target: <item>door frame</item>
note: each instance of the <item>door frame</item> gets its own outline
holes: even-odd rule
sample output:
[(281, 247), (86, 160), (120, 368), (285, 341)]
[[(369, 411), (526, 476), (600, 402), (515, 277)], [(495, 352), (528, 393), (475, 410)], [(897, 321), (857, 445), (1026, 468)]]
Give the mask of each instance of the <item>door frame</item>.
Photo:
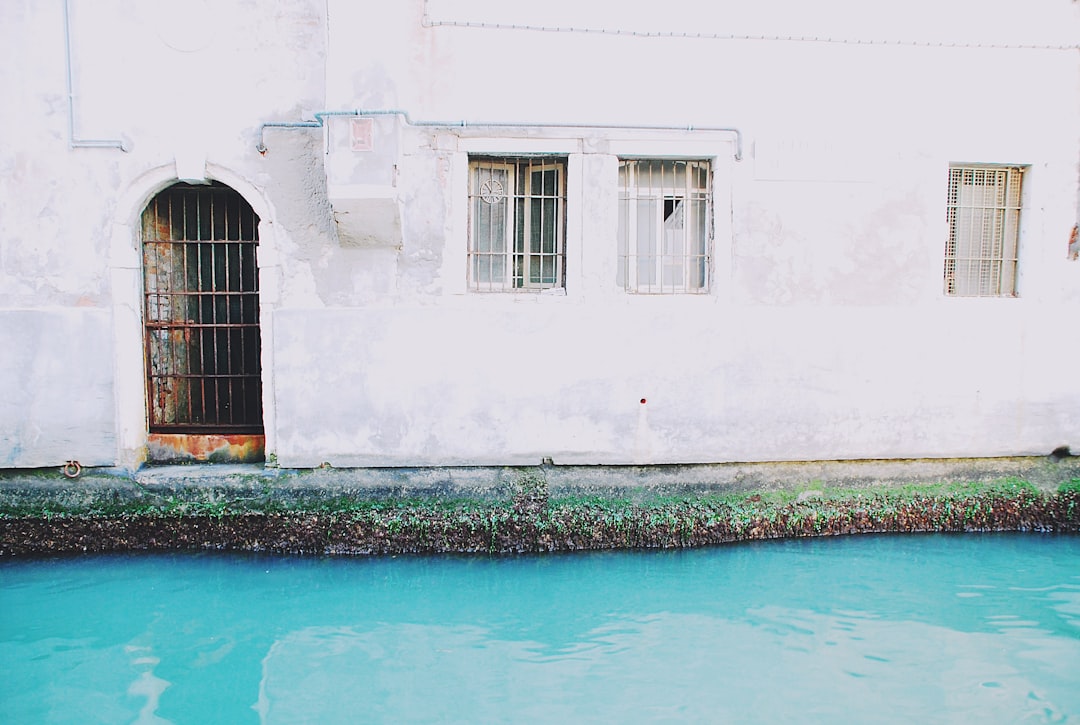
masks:
[[(141, 218), (145, 208), (157, 194), (179, 181), (174, 163), (147, 171), (129, 185), (118, 201), (113, 218), (109, 251), (114, 333), (114, 391), (116, 406), (116, 466), (134, 471), (149, 459), (151, 439), (149, 432), (146, 383), (147, 375), (144, 344)], [(215, 164), (206, 163), (206, 179), (221, 182), (241, 195), (259, 217), (257, 263), (259, 286), (262, 396), (265, 462), (271, 466), (276, 460), (276, 410), (274, 404), (273, 331), (274, 312), (280, 305), (281, 275), (275, 210), (259, 188), (234, 172)], [(219, 453), (218, 458), (244, 459), (225, 451)], [(190, 460), (211, 460), (215, 457), (194, 457)]]

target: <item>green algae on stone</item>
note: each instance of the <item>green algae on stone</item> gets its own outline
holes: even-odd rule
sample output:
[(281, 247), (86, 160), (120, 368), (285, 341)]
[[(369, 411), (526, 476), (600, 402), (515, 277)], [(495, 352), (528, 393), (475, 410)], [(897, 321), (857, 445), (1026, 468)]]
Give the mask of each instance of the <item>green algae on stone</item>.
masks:
[(223, 549), (305, 554), (483, 553), (496, 554), (626, 548), (680, 548), (749, 540), (872, 533), (994, 531), (1080, 532), (1080, 489), (1064, 486), (1056, 493), (1041, 492), (1020, 479), (987, 483), (962, 483), (865, 489), (822, 489), (821, 494), (801, 501), (794, 492), (649, 494), (636, 491), (620, 497), (587, 496), (551, 498), (537, 480), (513, 489), (505, 500), (427, 498), (357, 499), (341, 496), (315, 502), (293, 504), (273, 497), (182, 499), (169, 496), (126, 504), (112, 500), (78, 510), (6, 509), (0, 513), (0, 554), (11, 555), (66, 551), (99, 551), (157, 549)]

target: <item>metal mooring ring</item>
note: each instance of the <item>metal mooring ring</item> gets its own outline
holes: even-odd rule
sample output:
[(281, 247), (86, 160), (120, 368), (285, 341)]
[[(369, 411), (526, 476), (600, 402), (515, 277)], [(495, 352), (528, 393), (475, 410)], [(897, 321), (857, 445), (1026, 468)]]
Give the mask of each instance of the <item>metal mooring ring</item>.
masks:
[(80, 464), (77, 461), (71, 460), (65, 463), (62, 470), (63, 473), (67, 478), (72, 479), (77, 478), (81, 473), (82, 469)]

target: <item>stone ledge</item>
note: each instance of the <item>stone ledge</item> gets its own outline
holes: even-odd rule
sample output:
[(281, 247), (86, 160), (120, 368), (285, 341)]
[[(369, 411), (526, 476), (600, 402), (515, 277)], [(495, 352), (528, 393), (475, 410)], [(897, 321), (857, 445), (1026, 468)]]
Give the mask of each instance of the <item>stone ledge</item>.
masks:
[(607, 466), (468, 467), (279, 469), (258, 464), (214, 464), (147, 466), (133, 472), (116, 468), (88, 468), (76, 479), (65, 478), (58, 468), (0, 470), (0, 504), (54, 499), (86, 502), (95, 498), (139, 500), (148, 496), (177, 496), (194, 499), (224, 495), (280, 495), (283, 499), (351, 496), (367, 499), (438, 496), (443, 497), (500, 498), (509, 490), (523, 471), (542, 476), (551, 496), (588, 494), (622, 496), (635, 491), (661, 492), (731, 492), (801, 490), (809, 488), (854, 488), (954, 482), (985, 482), (1014, 478), (1026, 481), (1042, 491), (1053, 491), (1063, 483), (1080, 478), (1080, 456), (890, 460), (831, 461)]

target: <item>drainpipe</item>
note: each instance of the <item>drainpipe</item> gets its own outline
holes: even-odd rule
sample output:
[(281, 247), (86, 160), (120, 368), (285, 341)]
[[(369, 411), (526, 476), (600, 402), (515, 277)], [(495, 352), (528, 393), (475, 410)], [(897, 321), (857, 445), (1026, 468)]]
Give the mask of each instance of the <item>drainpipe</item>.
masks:
[(75, 137), (74, 122), (74, 97), (72, 77), (72, 45), (70, 27), (70, 0), (64, 0), (64, 25), (66, 60), (66, 76), (68, 100), (68, 132), (70, 148), (115, 148), (126, 152), (128, 149), (123, 140), (93, 139), (79, 139)]
[(461, 120), (452, 122), (416, 120), (412, 119), (407, 111), (399, 109), (376, 109), (372, 110), (356, 109), (343, 111), (322, 111), (314, 113), (315, 121), (280, 122), (267, 122), (260, 125), (260, 140), (256, 147), (259, 154), (265, 154), (268, 150), (265, 144), (264, 132), (266, 128), (316, 128), (323, 127), (327, 117), (338, 116), (382, 116), (393, 115), (402, 117), (408, 125), (418, 127), (455, 128), (542, 128), (653, 131), (718, 132), (732, 133), (735, 137), (734, 160), (742, 161), (743, 144), (741, 131), (737, 128), (729, 127), (683, 125), (640, 125), (575, 123), (483, 122)]

